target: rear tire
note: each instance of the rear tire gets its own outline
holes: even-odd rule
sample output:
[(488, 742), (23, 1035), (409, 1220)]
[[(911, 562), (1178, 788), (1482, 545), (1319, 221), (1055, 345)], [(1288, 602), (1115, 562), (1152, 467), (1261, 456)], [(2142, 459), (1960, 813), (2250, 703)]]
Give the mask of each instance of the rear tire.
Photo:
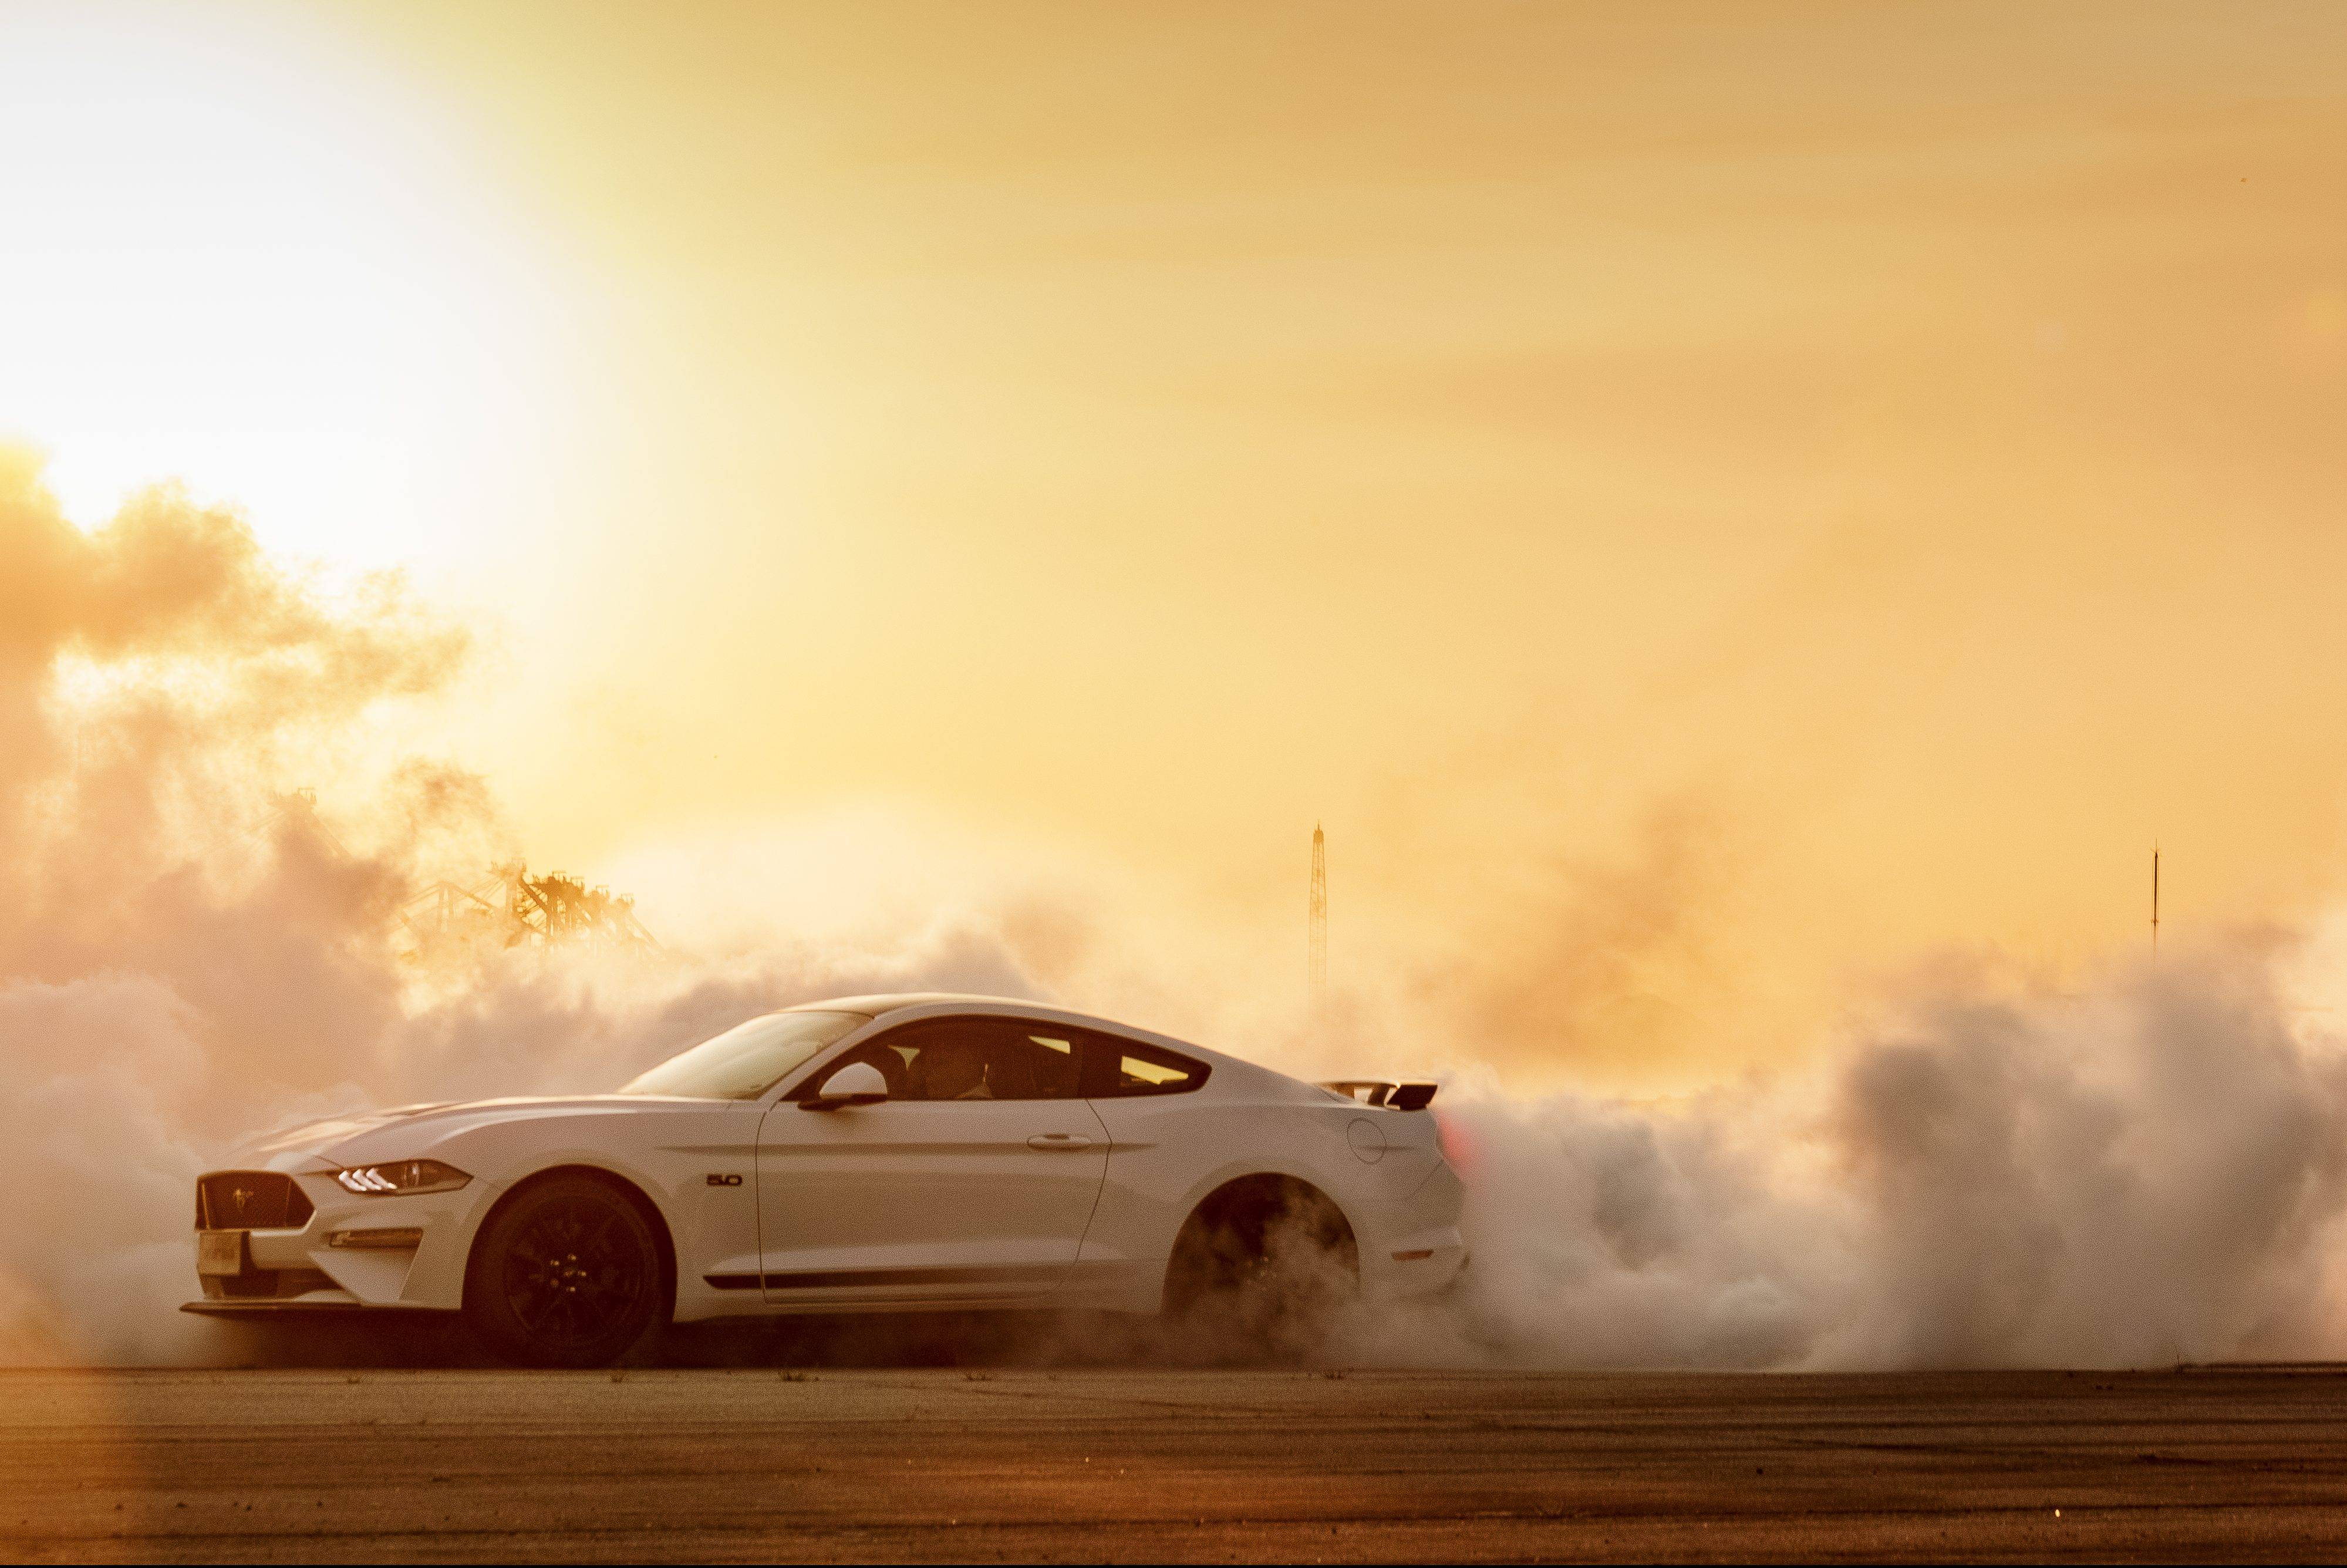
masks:
[(1174, 1348), (1187, 1358), (1229, 1363), (1309, 1359), (1325, 1349), (1338, 1322), (1358, 1295), (1358, 1254), (1351, 1227), (1331, 1200), (1302, 1182), (1280, 1178), (1248, 1178), (1217, 1190), (1187, 1220), (1176, 1242), (1167, 1273), (1163, 1316), (1174, 1332)]
[(637, 1207), (608, 1184), (590, 1177), (565, 1175), (527, 1188), (494, 1214), (475, 1243), (466, 1281), (464, 1315), (474, 1332), (490, 1352), (516, 1365), (547, 1368), (592, 1368), (614, 1363), (641, 1339), (664, 1305), (660, 1255), (651, 1226)]

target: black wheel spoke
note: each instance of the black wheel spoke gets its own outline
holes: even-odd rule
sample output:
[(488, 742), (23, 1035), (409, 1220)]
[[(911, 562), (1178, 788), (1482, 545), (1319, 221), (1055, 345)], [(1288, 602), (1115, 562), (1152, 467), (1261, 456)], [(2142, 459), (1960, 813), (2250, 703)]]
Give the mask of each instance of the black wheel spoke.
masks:
[(526, 1329), (535, 1332), (541, 1327), (552, 1304), (551, 1299), (540, 1291), (526, 1286), (521, 1290), (509, 1293), (516, 1317)]
[(621, 1330), (638, 1315), (651, 1286), (653, 1261), (638, 1227), (613, 1203), (589, 1196), (565, 1196), (549, 1203), (527, 1219), (507, 1242), (499, 1276), (508, 1311), (521, 1330), (558, 1357), (579, 1351)]

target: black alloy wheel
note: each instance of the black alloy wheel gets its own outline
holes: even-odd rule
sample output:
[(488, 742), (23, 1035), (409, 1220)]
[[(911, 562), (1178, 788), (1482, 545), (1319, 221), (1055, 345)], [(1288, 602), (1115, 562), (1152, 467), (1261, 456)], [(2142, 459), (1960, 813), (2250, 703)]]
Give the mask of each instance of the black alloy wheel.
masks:
[(563, 1176), (528, 1190), (492, 1219), (475, 1245), (465, 1292), (465, 1315), (489, 1349), (506, 1360), (537, 1368), (602, 1367), (619, 1358), (641, 1338), (664, 1304), (658, 1249), (649, 1225), (635, 1205), (607, 1184), (591, 1178)]

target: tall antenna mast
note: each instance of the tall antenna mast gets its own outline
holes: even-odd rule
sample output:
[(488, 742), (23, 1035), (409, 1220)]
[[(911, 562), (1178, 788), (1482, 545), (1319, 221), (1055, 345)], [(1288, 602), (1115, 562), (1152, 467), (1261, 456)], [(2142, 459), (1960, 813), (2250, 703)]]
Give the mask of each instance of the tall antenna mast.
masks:
[(2151, 863), (2151, 912), (2150, 926), (2152, 952), (2155, 959), (2157, 954), (2159, 917), (2159, 850), (2156, 842)]
[(1308, 981), (1310, 1008), (1316, 1019), (1323, 1012), (1327, 982), (1327, 896), (1324, 833), (1317, 822), (1313, 836), (1308, 914)]

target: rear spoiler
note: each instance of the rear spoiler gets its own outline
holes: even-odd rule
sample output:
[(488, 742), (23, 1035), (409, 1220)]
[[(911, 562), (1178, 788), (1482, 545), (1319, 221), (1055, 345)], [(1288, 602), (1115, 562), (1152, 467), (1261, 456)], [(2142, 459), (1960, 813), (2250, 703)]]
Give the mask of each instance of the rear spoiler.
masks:
[(1373, 1106), (1405, 1111), (1424, 1109), (1435, 1096), (1439, 1085), (1431, 1081), (1340, 1080), (1322, 1081), (1317, 1086), (1343, 1097)]

